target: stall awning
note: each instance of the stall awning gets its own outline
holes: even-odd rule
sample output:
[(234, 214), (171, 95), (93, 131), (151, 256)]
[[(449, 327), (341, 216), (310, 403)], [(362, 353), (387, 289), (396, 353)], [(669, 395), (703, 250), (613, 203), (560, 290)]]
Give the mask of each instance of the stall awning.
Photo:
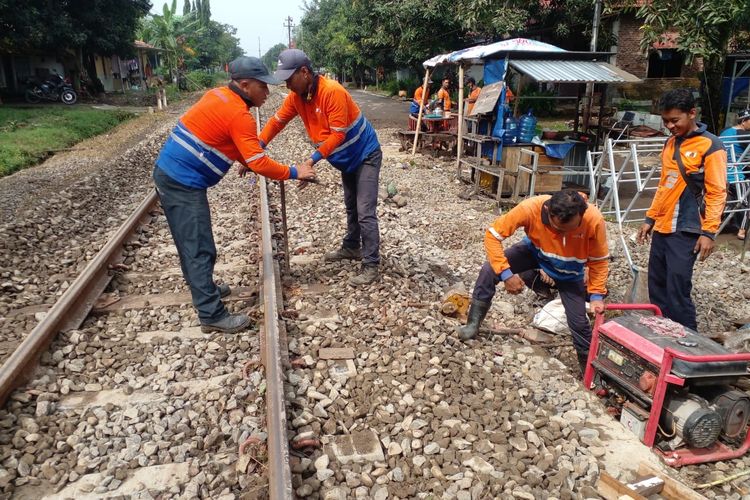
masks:
[(508, 61), (511, 67), (539, 82), (589, 83), (611, 83), (642, 82), (639, 78), (608, 63), (599, 61), (553, 60), (516, 60)]

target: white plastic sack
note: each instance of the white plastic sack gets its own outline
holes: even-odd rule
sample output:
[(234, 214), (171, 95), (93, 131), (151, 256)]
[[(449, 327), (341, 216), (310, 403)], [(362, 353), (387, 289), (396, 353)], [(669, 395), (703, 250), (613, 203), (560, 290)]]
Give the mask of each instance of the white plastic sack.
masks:
[(532, 326), (545, 331), (555, 334), (565, 334), (569, 332), (564, 308), (561, 299), (558, 298), (549, 302), (539, 311), (535, 314), (532, 322)]

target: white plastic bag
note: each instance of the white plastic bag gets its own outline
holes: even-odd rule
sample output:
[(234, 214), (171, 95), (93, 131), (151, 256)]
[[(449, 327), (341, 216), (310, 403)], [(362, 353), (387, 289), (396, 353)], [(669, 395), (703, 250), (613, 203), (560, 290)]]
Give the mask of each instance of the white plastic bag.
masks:
[(558, 298), (549, 302), (545, 305), (535, 314), (532, 322), (532, 326), (545, 331), (555, 334), (567, 334), (569, 331), (565, 311), (561, 299)]

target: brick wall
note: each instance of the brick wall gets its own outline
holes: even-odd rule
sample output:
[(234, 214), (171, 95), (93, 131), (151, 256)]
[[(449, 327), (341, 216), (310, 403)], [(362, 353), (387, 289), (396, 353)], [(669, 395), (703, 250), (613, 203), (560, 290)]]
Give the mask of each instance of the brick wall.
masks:
[(631, 14), (619, 15), (619, 30), (616, 34), (618, 42), (616, 60), (618, 67), (640, 78), (645, 78), (647, 73), (647, 56), (641, 51), (640, 46), (641, 35), (640, 28), (642, 23)]

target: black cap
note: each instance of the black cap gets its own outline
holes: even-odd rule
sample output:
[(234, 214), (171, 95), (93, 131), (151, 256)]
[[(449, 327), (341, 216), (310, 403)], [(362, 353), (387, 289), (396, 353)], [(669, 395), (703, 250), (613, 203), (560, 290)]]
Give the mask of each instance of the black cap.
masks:
[(279, 84), (280, 82), (272, 76), (261, 60), (255, 57), (241, 56), (229, 63), (229, 71), (231, 80), (250, 79), (255, 79), (268, 84)]
[(295, 71), (302, 67), (307, 67), (312, 68), (311, 62), (307, 55), (302, 50), (296, 49), (286, 49), (280, 53), (276, 71), (273, 76), (279, 80), (285, 81), (289, 79)]

